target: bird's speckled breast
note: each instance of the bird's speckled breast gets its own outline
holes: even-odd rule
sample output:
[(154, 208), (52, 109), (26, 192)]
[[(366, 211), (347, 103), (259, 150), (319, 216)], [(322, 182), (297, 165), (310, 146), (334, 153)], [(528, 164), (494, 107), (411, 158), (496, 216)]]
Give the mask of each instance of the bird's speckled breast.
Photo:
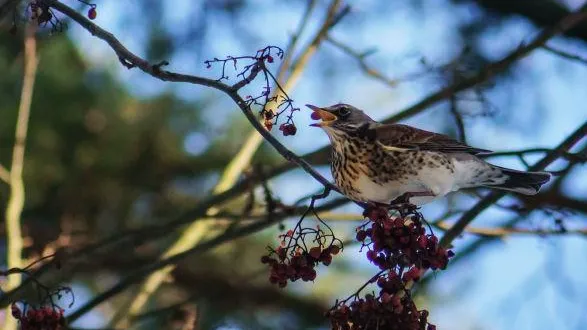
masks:
[(347, 197), (359, 201), (369, 201), (388, 202), (411, 189), (423, 189), (419, 179), (423, 169), (444, 168), (448, 171), (452, 170), (450, 162), (443, 154), (413, 150), (388, 150), (378, 143), (366, 137), (345, 135), (343, 136), (335, 133), (330, 136), (332, 143), (332, 156), (331, 169), (335, 183)]

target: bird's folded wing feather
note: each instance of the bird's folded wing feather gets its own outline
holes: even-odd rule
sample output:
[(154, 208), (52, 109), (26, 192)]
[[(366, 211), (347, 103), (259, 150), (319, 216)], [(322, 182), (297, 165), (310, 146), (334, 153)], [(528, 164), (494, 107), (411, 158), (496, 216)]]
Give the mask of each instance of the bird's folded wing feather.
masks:
[(452, 153), (464, 153), (475, 154), (489, 153), (492, 151), (472, 147), (457, 141), (445, 135), (431, 132), (400, 124), (386, 124), (375, 127), (376, 135), (376, 140), (385, 147), (391, 148), (415, 150), (432, 151)]

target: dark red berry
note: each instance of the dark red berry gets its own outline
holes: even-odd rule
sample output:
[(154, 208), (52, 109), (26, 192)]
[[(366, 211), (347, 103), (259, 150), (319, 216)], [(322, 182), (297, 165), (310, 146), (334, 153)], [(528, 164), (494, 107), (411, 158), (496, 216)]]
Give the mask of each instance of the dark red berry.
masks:
[[(331, 254), (336, 255), (340, 252), (340, 248), (338, 246), (334, 245), (329, 248), (331, 253)], [(449, 252), (451, 252), (450, 250)]]
[(93, 7), (89, 9), (87, 15), (89, 19), (94, 20), (97, 16), (97, 12), (95, 8)]
[(356, 239), (357, 241), (361, 241), (361, 242), (365, 240), (367, 235), (365, 231), (363, 230), (359, 230), (356, 235)]
[(309, 251), (309, 255), (313, 258), (317, 260), (320, 258), (322, 252), (320, 247), (312, 247)]
[(320, 258), (321, 262), (326, 266), (328, 266), (332, 261), (332, 255), (328, 254), (322, 254)]
[(22, 314), (21, 311), (17, 305), (13, 303), (11, 306), (11, 310), (12, 316), (16, 319), (21, 319)]
[(320, 120), (321, 118), (318, 112), (312, 112), (311, 117), (311, 119), (316, 120)]
[(267, 55), (266, 58), (268, 63), (273, 63), (274, 60), (272, 56), (271, 55)]

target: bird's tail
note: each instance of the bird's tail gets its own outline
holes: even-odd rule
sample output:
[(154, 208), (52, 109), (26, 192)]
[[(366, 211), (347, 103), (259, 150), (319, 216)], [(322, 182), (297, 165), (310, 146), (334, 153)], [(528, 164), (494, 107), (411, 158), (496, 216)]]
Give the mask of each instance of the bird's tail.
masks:
[(496, 169), (500, 170), (505, 178), (505, 182), (495, 183), (497, 182), (488, 182), (481, 185), (490, 188), (511, 191), (527, 195), (534, 195), (538, 193), (541, 186), (550, 180), (551, 175), (546, 172), (527, 172), (514, 170), (492, 165)]

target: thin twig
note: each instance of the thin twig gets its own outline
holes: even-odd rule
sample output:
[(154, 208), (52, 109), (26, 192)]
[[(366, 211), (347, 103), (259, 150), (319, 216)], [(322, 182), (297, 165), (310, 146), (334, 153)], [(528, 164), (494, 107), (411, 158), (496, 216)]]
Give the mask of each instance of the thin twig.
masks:
[[(23, 263), (22, 257), (23, 239), (21, 229), (21, 214), (24, 206), (25, 198), (25, 190), (23, 180), (24, 157), (30, 112), (35, 79), (38, 62), (36, 48), (35, 29), (35, 22), (31, 22), (26, 28), (24, 42), (24, 71), (23, 84), (21, 92), (21, 98), (18, 113), (10, 174), (9, 180), (10, 184), (10, 195), (6, 209), (7, 267), (10, 269), (21, 268)], [(20, 275), (16, 275), (8, 277), (4, 290), (6, 291), (14, 289), (20, 285), (22, 279)], [(7, 317), (4, 327), (4, 330), (16, 329), (17, 324), (15, 318)], [(6, 309), (6, 315), (10, 315), (9, 309)]]
[(458, 140), (461, 142), (466, 144), (466, 140), (465, 127), (462, 115), (461, 114), (458, 110), (457, 102), (455, 94), (454, 94), (450, 96), (449, 101), (450, 101), (449, 108), (452, 115), (454, 117), (457, 128), (458, 136)]
[[(555, 149), (547, 148), (530, 148), (528, 149), (517, 150), (505, 151), (499, 151), (493, 152), (488, 154), (480, 155), (480, 157), (487, 158), (493, 157), (510, 156), (517, 156), (536, 153), (548, 153), (553, 151)], [(561, 151), (561, 157), (562, 157), (570, 161), (583, 162), (587, 161), (587, 154), (578, 152), (574, 153), (565, 151)]]
[(554, 48), (551, 46), (547, 45), (543, 45), (542, 48), (543, 49), (558, 56), (562, 57), (566, 59), (578, 62), (582, 64), (586, 64), (587, 66), (587, 58), (584, 58), (580, 56), (568, 53), (564, 51)]
[(331, 44), (339, 49), (345, 53), (356, 59), (360, 67), (366, 74), (390, 87), (395, 88), (401, 81), (410, 80), (424, 75), (420, 73), (397, 79), (392, 79), (386, 76), (379, 71), (370, 66), (366, 61), (366, 57), (372, 53), (372, 51), (368, 51), (361, 53), (346, 45), (330, 36), (328, 36), (326, 40)]

